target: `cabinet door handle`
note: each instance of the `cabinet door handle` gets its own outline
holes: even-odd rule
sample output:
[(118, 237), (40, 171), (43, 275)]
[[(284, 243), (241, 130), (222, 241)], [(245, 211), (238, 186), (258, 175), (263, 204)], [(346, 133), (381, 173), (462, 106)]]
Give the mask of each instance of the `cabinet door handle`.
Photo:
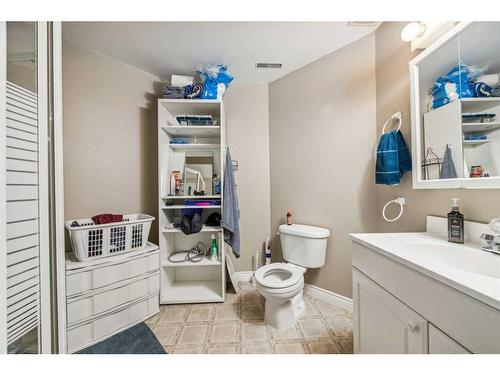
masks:
[(419, 329), (419, 325), (417, 323), (409, 322), (408, 321), (408, 326), (411, 332), (417, 332)]

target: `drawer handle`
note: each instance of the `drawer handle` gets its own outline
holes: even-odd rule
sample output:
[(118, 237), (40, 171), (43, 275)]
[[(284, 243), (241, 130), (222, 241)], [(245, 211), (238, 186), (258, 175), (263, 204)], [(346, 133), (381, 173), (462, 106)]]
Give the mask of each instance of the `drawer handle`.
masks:
[(419, 329), (419, 325), (417, 323), (409, 322), (408, 321), (408, 326), (411, 332), (417, 332)]

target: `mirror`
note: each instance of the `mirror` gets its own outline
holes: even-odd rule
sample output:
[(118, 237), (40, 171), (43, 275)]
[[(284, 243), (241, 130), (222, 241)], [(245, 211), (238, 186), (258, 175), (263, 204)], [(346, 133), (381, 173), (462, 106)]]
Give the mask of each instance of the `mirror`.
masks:
[(184, 179), (184, 195), (200, 195), (201, 192), (204, 195), (213, 195), (213, 185), (212, 181), (213, 177), (213, 154), (210, 152), (191, 152), (186, 154), (185, 158)]
[(418, 55), (410, 64), (410, 71), (412, 87), (413, 188), (500, 188), (500, 22), (459, 23), (453, 30)]

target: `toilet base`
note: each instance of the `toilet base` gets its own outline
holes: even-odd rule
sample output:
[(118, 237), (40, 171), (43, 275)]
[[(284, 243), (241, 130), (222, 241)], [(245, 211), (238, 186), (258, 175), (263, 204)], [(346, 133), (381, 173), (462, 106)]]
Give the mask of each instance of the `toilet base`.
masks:
[(294, 326), (299, 318), (302, 316), (305, 311), (305, 304), (303, 298), (303, 293), (302, 291), (290, 300), (285, 301), (277, 299), (266, 298), (265, 303), (264, 322), (280, 331), (284, 331)]

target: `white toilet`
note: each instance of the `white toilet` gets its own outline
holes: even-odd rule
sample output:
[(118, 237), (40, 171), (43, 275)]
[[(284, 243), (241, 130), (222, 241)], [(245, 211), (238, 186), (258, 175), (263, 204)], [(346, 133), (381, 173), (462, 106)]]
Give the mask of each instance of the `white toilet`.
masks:
[(288, 263), (273, 263), (259, 268), (254, 275), (258, 291), (265, 299), (265, 323), (281, 331), (286, 330), (294, 325), (304, 312), (305, 306), (303, 299), (304, 275), (307, 268), (318, 268), (323, 266), (325, 262), (327, 239), (330, 235), (329, 229), (297, 224), (288, 225), (284, 224), (279, 227), (279, 234), (281, 239), (283, 258)]

